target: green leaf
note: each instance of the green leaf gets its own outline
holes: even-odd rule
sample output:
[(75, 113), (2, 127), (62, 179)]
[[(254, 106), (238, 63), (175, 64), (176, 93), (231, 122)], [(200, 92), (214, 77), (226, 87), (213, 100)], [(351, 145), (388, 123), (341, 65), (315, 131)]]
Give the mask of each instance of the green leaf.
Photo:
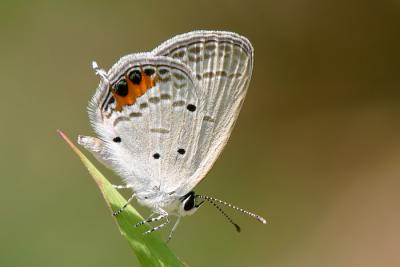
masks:
[[(142, 216), (130, 205), (128, 206), (124, 211), (114, 218), (119, 227), (120, 232), (127, 240), (142, 266), (186, 266), (173, 254), (164, 241), (160, 239), (158, 233), (153, 233), (145, 235), (142, 233), (150, 228), (147, 224), (137, 228), (132, 225), (143, 220)], [(98, 186), (111, 211), (116, 211), (126, 203), (126, 201), (110, 183), (95, 167), (86, 157), (68, 138), (62, 131), (58, 130), (60, 135), (78, 156), (86, 167)]]

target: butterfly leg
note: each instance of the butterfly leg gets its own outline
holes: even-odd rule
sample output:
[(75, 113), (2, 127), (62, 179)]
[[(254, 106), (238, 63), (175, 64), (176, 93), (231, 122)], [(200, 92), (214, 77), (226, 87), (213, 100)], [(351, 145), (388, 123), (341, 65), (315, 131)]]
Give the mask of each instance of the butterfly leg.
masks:
[(113, 211), (113, 216), (117, 216), (118, 215), (125, 209), (135, 196), (135, 193), (131, 195), (131, 196), (123, 206), (118, 210), (114, 212)]
[(165, 218), (165, 222), (143, 233), (144, 234), (148, 234), (154, 231), (156, 231), (162, 228), (168, 224), (169, 222), (168, 213), (163, 210), (161, 210), (160, 209), (159, 214), (157, 217), (153, 217), (154, 214), (153, 214), (147, 219), (143, 221), (139, 222), (134, 225), (134, 227), (137, 227), (142, 225), (146, 223), (149, 223), (159, 221)]
[(166, 241), (167, 243), (171, 240), (172, 236), (178, 225), (181, 219), (181, 217), (178, 217), (178, 218), (175, 223)]
[(146, 219), (135, 224), (134, 227), (138, 227), (146, 223), (150, 223), (153, 222), (158, 221), (168, 216), (168, 215), (169, 214), (164, 211), (163, 211), (159, 213), (158, 212), (159, 216), (155, 217), (153, 217), (153, 216), (158, 213), (153, 213)]
[(165, 218), (165, 222), (147, 231), (146, 231), (143, 233), (144, 235), (152, 233), (152, 232), (160, 230), (162, 228), (168, 224), (169, 222), (168, 214), (164, 215), (160, 215), (159, 217), (162, 217), (158, 220), (162, 220), (160, 219)]
[(152, 217), (156, 214), (154, 213), (152, 213), (148, 218), (135, 224), (134, 227), (138, 227), (146, 223), (148, 223), (156, 220), (157, 219)]

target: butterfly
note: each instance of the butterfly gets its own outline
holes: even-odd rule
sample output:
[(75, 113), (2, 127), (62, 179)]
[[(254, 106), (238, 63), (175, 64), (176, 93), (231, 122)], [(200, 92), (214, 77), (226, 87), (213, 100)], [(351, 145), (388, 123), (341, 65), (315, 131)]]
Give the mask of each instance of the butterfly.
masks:
[(88, 107), (90, 123), (99, 137), (79, 136), (78, 143), (87, 149), (102, 163), (113, 170), (122, 177), (124, 185), (113, 186), (119, 189), (131, 189), (133, 193), (125, 205), (112, 214), (117, 217), (134, 198), (142, 205), (152, 209), (152, 216), (134, 226), (160, 221), (159, 225), (143, 233), (147, 234), (162, 228), (170, 222), (170, 214), (178, 217), (169, 235), (169, 240), (183, 216), (192, 214), (206, 201), (212, 204), (240, 231), (240, 227), (217, 205), (222, 204), (242, 212), (265, 224), (266, 220), (260, 216), (213, 197), (195, 194), (193, 189), (209, 172), (228, 140), (244, 100), (251, 77), (253, 65), (253, 48), (249, 40), (235, 33), (222, 31), (194, 31), (173, 37), (150, 52), (129, 54), (123, 57), (106, 72), (93, 61), (93, 67), (101, 81)]

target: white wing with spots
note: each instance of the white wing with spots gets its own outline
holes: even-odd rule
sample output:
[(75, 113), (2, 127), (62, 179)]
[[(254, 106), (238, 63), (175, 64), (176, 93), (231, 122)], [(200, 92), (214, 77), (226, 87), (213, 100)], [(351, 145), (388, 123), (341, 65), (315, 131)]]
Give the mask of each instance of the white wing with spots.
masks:
[[(203, 118), (202, 101), (199, 97), (199, 88), (191, 70), (184, 64), (170, 58), (144, 53), (125, 56), (111, 68), (107, 75), (109, 83), (102, 81), (89, 107), (90, 119), (93, 126), (103, 143), (102, 148), (96, 147), (91, 148), (90, 144), (86, 145), (99, 158), (124, 178), (125, 182), (133, 188), (139, 198), (148, 195), (150, 199), (152, 195), (158, 192), (168, 193), (174, 190), (176, 185), (181, 183), (186, 177), (190, 177), (198, 167), (193, 162), (195, 154), (188, 152), (198, 150), (198, 134), (201, 130), (201, 123)], [(150, 74), (146, 79), (154, 82), (143, 94), (137, 97), (134, 103), (124, 104), (118, 111), (118, 100), (109, 101), (113, 98), (112, 88), (122, 79), (127, 80), (133, 69), (142, 72), (142, 79), (137, 88), (128, 87), (128, 92), (147, 85), (144, 76), (146, 72)], [(121, 97), (121, 102), (125, 99), (129, 95)], [(196, 107), (194, 111), (191, 107)]]
[(174, 37), (162, 44), (151, 52), (153, 55), (170, 57), (187, 65), (193, 72), (199, 85), (199, 97), (205, 107), (198, 107), (204, 110), (204, 116), (201, 122), (201, 129), (190, 137), (198, 141), (198, 150), (188, 152), (194, 154), (192, 163), (196, 168), (192, 174), (184, 179), (177, 187), (177, 194), (183, 195), (192, 190), (194, 186), (202, 180), (211, 168), (227, 142), (231, 133), (245, 97), (252, 73), (253, 59), (253, 47), (246, 38), (232, 32), (206, 31), (196, 31)]

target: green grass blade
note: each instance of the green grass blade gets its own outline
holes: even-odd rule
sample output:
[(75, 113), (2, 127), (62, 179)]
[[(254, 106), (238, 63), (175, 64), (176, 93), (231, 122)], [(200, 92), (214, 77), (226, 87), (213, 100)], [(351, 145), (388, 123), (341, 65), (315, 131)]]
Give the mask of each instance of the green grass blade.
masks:
[[(120, 232), (127, 240), (137, 257), (142, 266), (186, 266), (174, 254), (167, 246), (165, 242), (159, 238), (157, 233), (143, 235), (143, 232), (150, 228), (146, 225), (136, 228), (132, 226), (138, 222), (143, 220), (142, 216), (129, 204), (128, 207), (120, 214), (116, 217), (114, 217), (119, 227)], [(60, 135), (78, 156), (89, 171), (89, 172), (95, 181), (108, 205), (112, 211), (116, 211), (126, 203), (126, 201), (110, 183), (95, 167), (86, 157), (68, 138), (62, 131), (58, 130)]]

